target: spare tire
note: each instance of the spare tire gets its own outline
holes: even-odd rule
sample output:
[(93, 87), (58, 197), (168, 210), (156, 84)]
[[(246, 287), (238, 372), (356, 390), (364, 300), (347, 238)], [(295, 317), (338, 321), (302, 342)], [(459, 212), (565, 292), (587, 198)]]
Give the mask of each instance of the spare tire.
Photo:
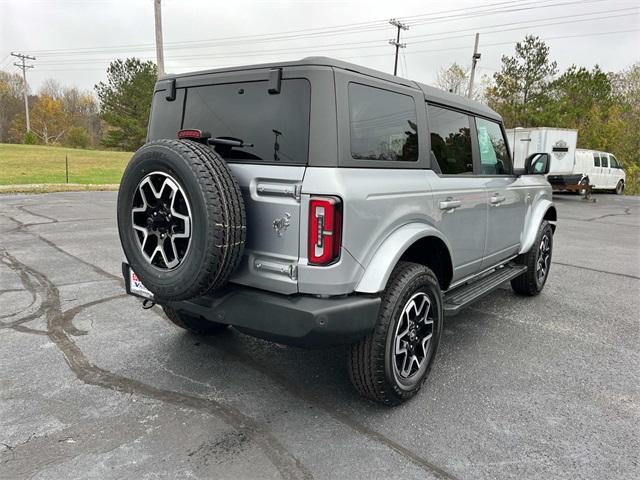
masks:
[(129, 264), (145, 286), (161, 301), (179, 301), (199, 296), (223, 286), (237, 267), (242, 256), (246, 232), (245, 208), (239, 187), (223, 159), (210, 147), (188, 140), (172, 140), (164, 139), (148, 143), (136, 151), (124, 172), (119, 189), (117, 209), (119, 235), (124, 252)]

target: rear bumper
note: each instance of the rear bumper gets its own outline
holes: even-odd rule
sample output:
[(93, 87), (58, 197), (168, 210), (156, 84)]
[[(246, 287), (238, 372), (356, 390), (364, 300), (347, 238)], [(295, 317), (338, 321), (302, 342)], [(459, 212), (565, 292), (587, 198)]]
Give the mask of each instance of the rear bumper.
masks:
[(173, 308), (191, 315), (198, 315), (210, 321), (232, 325), (238, 329), (252, 335), (281, 343), (300, 346), (323, 346), (352, 343), (362, 338), (374, 329), (380, 302), (379, 297), (352, 296), (337, 298), (319, 298), (302, 295), (281, 295), (250, 288), (230, 285), (226, 289), (215, 294), (172, 304)]
[[(223, 290), (187, 301), (173, 302), (169, 304), (179, 312), (201, 317), (209, 321), (231, 325), (248, 334), (285, 344), (310, 347), (325, 346), (353, 343), (373, 331), (381, 301), (380, 297), (360, 295), (321, 298), (305, 295), (284, 295), (247, 287), (230, 284)], [(126, 292), (131, 294), (128, 264), (123, 264)], [(153, 300), (161, 305), (163, 301)]]

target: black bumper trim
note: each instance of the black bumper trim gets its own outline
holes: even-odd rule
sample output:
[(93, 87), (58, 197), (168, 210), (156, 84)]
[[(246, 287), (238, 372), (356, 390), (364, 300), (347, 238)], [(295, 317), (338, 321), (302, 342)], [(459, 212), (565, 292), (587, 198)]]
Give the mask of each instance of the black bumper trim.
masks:
[(189, 314), (201, 316), (207, 320), (231, 325), (248, 334), (285, 344), (300, 346), (324, 346), (353, 343), (373, 331), (381, 301), (379, 297), (360, 296), (356, 295), (343, 297), (320, 298), (303, 295), (281, 295), (247, 287), (231, 285), (225, 289), (214, 294), (187, 301), (172, 303), (171, 307)]
[(323, 346), (353, 343), (374, 330), (380, 304), (380, 297), (353, 296), (334, 298), (319, 298), (302, 295), (281, 295), (252, 288), (231, 285), (221, 292), (187, 301), (172, 304), (172, 308), (194, 315), (198, 315), (210, 321), (231, 325), (251, 335), (284, 344), (302, 346)]
[[(254, 336), (285, 344), (310, 347), (354, 343), (374, 330), (381, 299), (375, 296), (353, 295), (349, 296), (321, 298), (305, 295), (283, 295), (243, 286), (229, 284), (226, 288), (213, 294), (186, 301), (167, 303), (177, 310), (192, 315), (196, 315), (210, 321), (231, 325), (239, 330)], [(127, 263), (123, 263), (122, 268), (127, 293), (138, 297), (130, 289)], [(163, 304), (162, 300), (155, 299), (156, 303)]]

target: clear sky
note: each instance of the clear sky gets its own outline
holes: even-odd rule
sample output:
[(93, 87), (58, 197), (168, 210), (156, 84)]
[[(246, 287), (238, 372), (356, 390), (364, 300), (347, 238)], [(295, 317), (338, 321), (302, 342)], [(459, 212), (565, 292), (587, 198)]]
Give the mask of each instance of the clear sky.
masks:
[[(331, 56), (392, 73), (394, 49), (387, 41), (395, 36), (395, 28), (388, 24), (389, 18), (398, 18), (411, 27), (402, 33), (402, 40), (408, 47), (402, 50), (399, 75), (432, 84), (438, 71), (455, 61), (466, 67), (470, 64), (475, 31), (480, 33), (479, 75), (491, 74), (500, 67), (500, 56), (513, 53), (515, 43), (529, 33), (540, 36), (551, 47), (551, 55), (562, 69), (574, 64), (589, 67), (598, 64), (606, 71), (618, 71), (640, 60), (640, 0), (481, 0), (324, 1), (318, 0), (277, 1), (257, 0), (212, 1), (200, 0), (163, 0), (163, 23), (167, 72), (178, 72), (235, 65), (297, 59), (312, 55)], [(146, 59), (155, 59), (153, 0), (0, 0), (0, 69), (19, 72), (8, 53), (14, 51), (36, 55), (35, 68), (28, 71), (30, 87), (36, 91), (45, 79), (53, 78), (64, 84), (89, 89), (104, 77), (108, 61), (133, 55)]]

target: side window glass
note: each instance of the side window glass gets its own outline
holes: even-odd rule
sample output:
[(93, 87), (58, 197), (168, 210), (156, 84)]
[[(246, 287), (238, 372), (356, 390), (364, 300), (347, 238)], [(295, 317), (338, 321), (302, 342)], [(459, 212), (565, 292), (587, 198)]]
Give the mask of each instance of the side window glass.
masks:
[(473, 173), (473, 161), (471, 143), (470, 122), (469, 115), (428, 104), (427, 109), (431, 143), (431, 159), (435, 158), (441, 174), (466, 174)]
[(601, 155), (601, 163), (602, 167), (604, 167), (608, 168), (608, 160), (606, 155)]
[(499, 124), (495, 122), (480, 118), (476, 118), (476, 126), (480, 156), (481, 174), (486, 175), (512, 174), (512, 170), (505, 140)]
[(598, 154), (594, 153), (593, 155), (594, 159), (594, 166), (596, 167), (600, 167), (600, 158)]
[(611, 168), (619, 168), (619, 165), (617, 160), (613, 155), (609, 155), (610, 163)]
[(354, 159), (362, 159), (392, 161), (418, 161), (417, 111), (414, 99), (410, 96), (382, 89), (354, 83), (350, 83), (348, 88), (350, 120), (351, 154)]

